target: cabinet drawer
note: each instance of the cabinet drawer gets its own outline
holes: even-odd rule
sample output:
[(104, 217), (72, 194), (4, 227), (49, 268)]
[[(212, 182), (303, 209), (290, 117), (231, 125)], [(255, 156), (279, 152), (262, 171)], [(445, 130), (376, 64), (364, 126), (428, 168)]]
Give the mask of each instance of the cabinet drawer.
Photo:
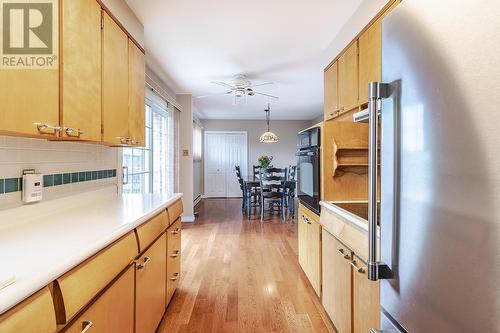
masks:
[(175, 257), (169, 256), (167, 259), (167, 287), (166, 304), (168, 305), (179, 283), (180, 276), (181, 262), (181, 257), (180, 253)]
[(181, 219), (179, 218), (168, 228), (167, 233), (168, 242), (176, 240), (179, 240), (179, 242), (181, 238), (182, 226)]
[(55, 281), (54, 288), (55, 303), (58, 310), (58, 316), (57, 320), (58, 324), (64, 324), (70, 319), (79, 311), (120, 273), (128, 265), (134, 260), (138, 253), (136, 238), (132, 231), (125, 236), (64, 275)]
[(183, 212), (183, 207), (182, 200), (179, 200), (177, 201), (169, 207), (167, 208), (169, 219), (169, 224), (172, 224), (177, 221), (177, 220)]
[(0, 332), (5, 333), (17, 333), (21, 332), (26, 333), (52, 333), (56, 332), (56, 321), (54, 309), (49, 289), (46, 286), (45, 288), (0, 316)]
[(133, 333), (134, 329), (134, 267), (130, 266), (122, 276), (121, 276), (66, 329), (65, 333), (81, 333), (87, 326), (91, 327), (88, 333), (107, 333), (112, 332), (129, 333)]
[(160, 234), (164, 232), (168, 225), (168, 219), (167, 212), (165, 211), (158, 215), (142, 225), (136, 229), (139, 243), (139, 253), (145, 250)]

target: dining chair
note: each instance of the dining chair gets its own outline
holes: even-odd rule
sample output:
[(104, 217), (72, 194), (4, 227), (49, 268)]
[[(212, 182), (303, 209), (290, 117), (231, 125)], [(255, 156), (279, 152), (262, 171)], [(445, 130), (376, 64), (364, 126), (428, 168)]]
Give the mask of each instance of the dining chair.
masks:
[(242, 177), (241, 170), (240, 166), (238, 165), (235, 166), (236, 173), (242, 194), (242, 210), (245, 211), (246, 211), (246, 191), (244, 182)]
[(285, 220), (286, 183), (287, 177), (287, 168), (268, 168), (266, 169), (261, 169), (259, 174), (260, 184), (260, 212), (261, 222), (264, 222), (264, 213), (266, 205), (266, 201), (270, 203), (270, 207), (274, 212), (274, 207), (278, 206), (280, 208), (282, 220)]
[(291, 164), (288, 168), (288, 178), (286, 190), (287, 192), (287, 200), (286, 205), (289, 210), (290, 215), (293, 220), (295, 217), (295, 206), (296, 184), (296, 172), (297, 166)]

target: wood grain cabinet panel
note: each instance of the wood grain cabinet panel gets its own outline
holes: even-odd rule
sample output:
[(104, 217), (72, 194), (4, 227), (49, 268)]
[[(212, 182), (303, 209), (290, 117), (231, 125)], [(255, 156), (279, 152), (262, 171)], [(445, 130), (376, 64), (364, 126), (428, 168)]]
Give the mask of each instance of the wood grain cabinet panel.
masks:
[(80, 315), (70, 324), (65, 332), (70, 333), (81, 333), (86, 327), (90, 327), (88, 333), (109, 333), (113, 332), (126, 333), (134, 333), (134, 286), (135, 280), (134, 271), (134, 267), (131, 266), (114, 282)]
[[(61, 1), (62, 11), (62, 37), (61, 100), (61, 123), (64, 127), (64, 136), (77, 140), (80, 139), (94, 141), (101, 141), (101, 6), (94, 0), (73, 0), (69, 1)], [(78, 135), (77, 130), (84, 131)]]
[(324, 76), (324, 121), (334, 118), (339, 108), (338, 105), (338, 86), (337, 82), (338, 76), (338, 62), (336, 61), (325, 71)]
[(338, 90), (339, 108), (342, 113), (353, 109), (358, 106), (358, 46), (357, 41), (352, 43), (338, 59)]
[(59, 278), (55, 283), (55, 299), (56, 307), (63, 311), (59, 315), (58, 320), (58, 324), (64, 324), (68, 321), (104, 288), (125, 268), (130, 264), (138, 254), (136, 238), (134, 232), (131, 232), (97, 254)]
[(322, 302), (325, 309), (336, 328), (339, 333), (351, 333), (352, 307), (351, 297), (352, 283), (352, 274), (350, 261), (352, 256), (349, 250), (329, 233), (323, 229), (322, 245), (323, 251), (323, 279)]
[(183, 207), (182, 200), (180, 199), (167, 208), (169, 219), (169, 223), (171, 224), (175, 222), (181, 215), (183, 212)]
[(381, 49), (382, 45), (381, 36), (382, 32), (381, 27), (381, 19), (377, 19), (359, 38), (359, 103), (363, 104), (368, 102), (368, 84), (373, 81), (381, 81), (381, 69), (382, 53)]
[(181, 220), (182, 219), (178, 218), (175, 223), (171, 225), (168, 229), (166, 234), (167, 240), (167, 279), (166, 281), (167, 285), (166, 304), (169, 304), (178, 286), (181, 275), (181, 239), (182, 231)]
[(168, 212), (164, 211), (136, 229), (138, 238), (139, 246), (139, 251), (141, 252), (145, 250), (157, 237), (165, 231), (168, 225), (168, 218), (167, 213)]
[[(103, 20), (102, 39), (103, 43), (102, 58), (102, 113), (103, 135), (103, 141), (110, 144), (119, 145), (126, 143), (125, 139), (129, 137), (129, 120), (128, 107), (129, 85), (129, 53), (128, 38), (124, 31), (120, 28), (106, 12), (103, 12)], [(144, 103), (142, 111), (144, 112)]]
[(128, 44), (129, 64), (128, 71), (129, 75), (128, 102), (129, 134), (132, 144), (138, 146), (145, 146), (145, 57), (141, 50), (129, 39)]
[(46, 287), (0, 316), (0, 332), (5, 333), (53, 333), (57, 331), (55, 313), (51, 295), (49, 289)]
[(136, 328), (135, 332), (148, 333), (154, 333), (162, 318), (165, 310), (166, 302), (166, 270), (165, 266), (167, 249), (165, 237), (159, 237), (148, 250), (143, 253), (136, 262), (136, 306), (135, 310), (136, 320), (135, 324)]
[(302, 205), (299, 206), (298, 223), (299, 257), (299, 262), (304, 272), (318, 296), (321, 295), (321, 226), (319, 223), (319, 218), (311, 211), (306, 208)]
[(379, 328), (380, 316), (380, 285), (378, 281), (369, 281), (366, 275), (366, 265), (359, 257), (354, 256), (353, 264), (357, 267), (353, 269), (353, 333), (365, 333), (374, 328)]

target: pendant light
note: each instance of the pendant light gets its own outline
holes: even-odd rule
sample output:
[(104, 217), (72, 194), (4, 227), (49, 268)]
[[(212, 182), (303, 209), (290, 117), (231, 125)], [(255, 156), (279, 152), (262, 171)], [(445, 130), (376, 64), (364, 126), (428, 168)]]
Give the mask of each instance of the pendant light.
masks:
[(263, 143), (275, 143), (279, 141), (279, 140), (278, 136), (274, 133), (270, 131), (270, 104), (268, 104), (268, 106), (266, 110), (264, 110), (266, 114), (267, 132), (263, 133), (260, 137), (260, 142)]

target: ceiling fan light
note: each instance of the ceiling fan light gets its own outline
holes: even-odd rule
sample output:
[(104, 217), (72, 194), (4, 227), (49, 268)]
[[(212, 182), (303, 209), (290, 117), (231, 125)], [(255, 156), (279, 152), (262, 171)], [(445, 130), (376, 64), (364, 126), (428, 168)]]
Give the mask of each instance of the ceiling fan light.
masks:
[(261, 143), (275, 143), (279, 141), (279, 139), (277, 135), (275, 133), (271, 132), (266, 132), (261, 135), (260, 140)]

